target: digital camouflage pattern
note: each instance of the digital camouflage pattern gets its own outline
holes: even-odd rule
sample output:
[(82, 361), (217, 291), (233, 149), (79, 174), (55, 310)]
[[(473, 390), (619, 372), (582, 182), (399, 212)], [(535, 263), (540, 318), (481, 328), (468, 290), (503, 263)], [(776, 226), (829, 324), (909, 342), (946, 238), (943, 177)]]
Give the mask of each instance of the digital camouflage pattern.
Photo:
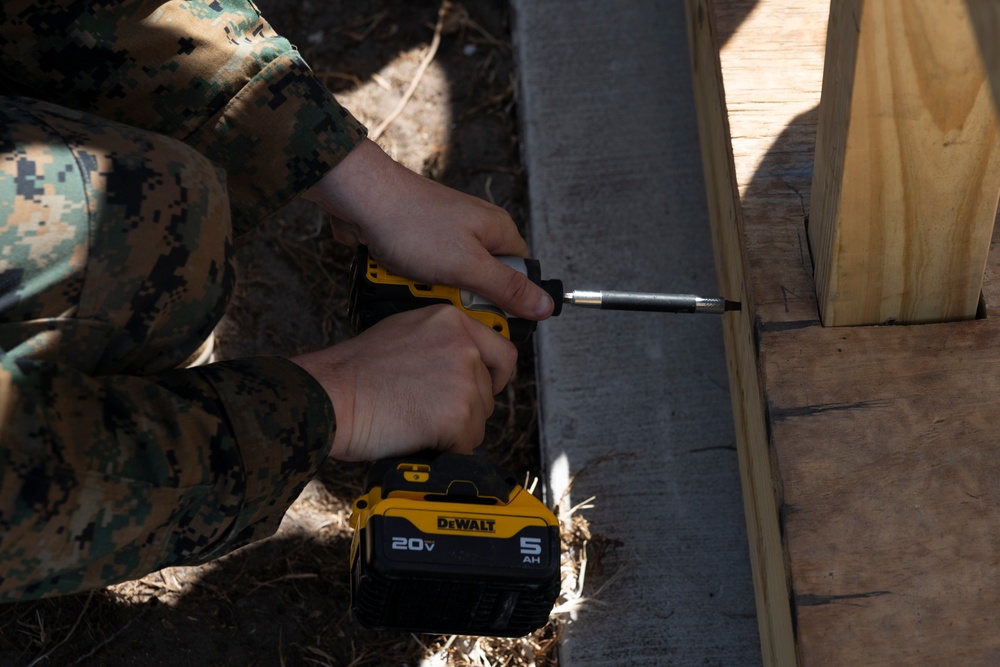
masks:
[(0, 4), (0, 87), (10, 93), (44, 100), (180, 139), (225, 168), (233, 206), (233, 226), (238, 236), (311, 185), (336, 164), (365, 136), (366, 131), (334, 98), (287, 40), (277, 35), (248, 0), (88, 0), (6, 0)]
[(247, 227), (311, 184), (347, 154), (365, 132), (322, 89), (287, 43), (274, 35), (248, 2), (16, 2), (0, 4), (0, 48), (7, 96), (0, 95), (0, 600), (13, 601), (74, 592), (133, 578), (172, 564), (203, 562), (273, 533), (285, 511), (327, 456), (335, 423), (326, 392), (297, 365), (280, 358), (254, 358), (175, 370), (217, 324), (233, 286), (231, 213)]

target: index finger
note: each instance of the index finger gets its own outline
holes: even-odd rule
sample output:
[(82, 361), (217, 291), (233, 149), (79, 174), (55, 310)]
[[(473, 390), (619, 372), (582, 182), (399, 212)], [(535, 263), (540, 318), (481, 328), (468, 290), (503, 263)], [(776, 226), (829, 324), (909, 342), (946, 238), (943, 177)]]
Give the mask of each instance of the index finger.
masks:
[(489, 372), (494, 396), (506, 386), (513, 374), (518, 355), (516, 346), (507, 339), (486, 325), (471, 317), (463, 316), (462, 321), (467, 332), (479, 351), (481, 361)]

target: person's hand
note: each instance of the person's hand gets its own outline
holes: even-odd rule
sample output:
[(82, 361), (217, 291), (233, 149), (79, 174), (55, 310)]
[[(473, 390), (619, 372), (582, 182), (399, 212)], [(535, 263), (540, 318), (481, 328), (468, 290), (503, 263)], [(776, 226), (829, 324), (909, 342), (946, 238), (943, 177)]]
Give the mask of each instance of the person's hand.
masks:
[(329, 348), (292, 358), (324, 387), (332, 402), (337, 423), (331, 456), (346, 461), (369, 460), (410, 453), (430, 448), (468, 453), (484, 438), (485, 423), (493, 410), (493, 398), (511, 378), (517, 356), (516, 347), (494, 331), (449, 305), (433, 305), (388, 317), (354, 338)]
[(319, 204), (333, 216), (335, 237), (340, 242), (350, 245), (367, 244), (373, 256), (390, 271), (429, 284), (440, 284), (464, 288), (486, 298), (516, 317), (537, 320), (547, 318), (553, 310), (552, 298), (522, 274), (495, 259), (495, 255), (528, 256), (527, 247), (506, 211), (485, 201), (439, 184), (415, 173), (397, 163), (372, 141), (365, 140), (319, 182), (302, 196)]

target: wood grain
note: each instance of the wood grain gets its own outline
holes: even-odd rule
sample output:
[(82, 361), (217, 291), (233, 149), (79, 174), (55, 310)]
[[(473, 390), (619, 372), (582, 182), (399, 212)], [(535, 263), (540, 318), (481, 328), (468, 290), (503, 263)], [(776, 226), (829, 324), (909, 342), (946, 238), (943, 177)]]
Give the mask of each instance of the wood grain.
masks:
[(753, 342), (754, 303), (747, 292), (743, 223), (721, 77), (718, 39), (710, 0), (687, 0), (686, 10), (694, 89), (709, 213), (720, 293), (746, 304), (742, 310), (725, 314), (723, 327), (741, 478), (763, 660), (765, 664), (789, 664), (794, 661), (794, 642), (789, 592), (778, 522), (778, 502), (773, 484), (772, 464), (767, 444), (765, 410), (757, 369), (758, 360)]
[[(745, 308), (725, 324), (739, 445), (759, 609), (771, 617), (760, 622), (765, 664), (802, 666), (1000, 664), (1000, 582), (1000, 452), (996, 419), (1000, 414), (1000, 327), (1000, 252), (994, 244), (987, 257), (982, 287), (986, 319), (922, 325), (822, 327), (806, 237), (829, 5), (791, 0), (689, 0), (693, 61), (702, 118), (701, 134), (721, 290), (737, 289)], [(731, 35), (718, 58), (724, 97), (711, 99), (711, 59), (704, 41), (713, 31), (699, 24), (698, 11), (713, 13), (717, 34)], [(779, 580), (788, 592), (782, 606)]]
[(829, 26), (823, 93), (819, 117), (809, 234), (823, 323), (827, 325), (940, 322), (976, 317), (984, 268), (1000, 191), (1000, 146), (995, 109), (964, 0), (847, 0), (833, 3)]

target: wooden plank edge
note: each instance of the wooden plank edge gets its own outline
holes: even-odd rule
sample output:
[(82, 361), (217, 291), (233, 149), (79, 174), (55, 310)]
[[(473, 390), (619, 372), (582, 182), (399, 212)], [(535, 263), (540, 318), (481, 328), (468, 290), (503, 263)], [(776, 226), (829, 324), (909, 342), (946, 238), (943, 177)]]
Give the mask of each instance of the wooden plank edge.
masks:
[(756, 609), (764, 664), (785, 666), (797, 664), (790, 587), (779, 522), (780, 483), (774, 476), (764, 395), (759, 373), (753, 303), (748, 276), (742, 216), (724, 91), (712, 0), (685, 0), (695, 100), (718, 284), (722, 295), (742, 302), (742, 310), (724, 315), (723, 329), (752, 569), (756, 596)]
[(845, 147), (843, 141), (847, 135), (859, 31), (844, 28), (858, 25), (862, 0), (844, 0), (830, 14), (824, 63), (821, 99), (818, 114), (810, 215), (807, 227), (807, 237), (814, 264), (817, 298), (821, 318), (826, 326), (833, 324), (829, 304), (833, 271), (830, 264), (834, 259), (834, 250), (837, 246), (837, 221), (840, 216)]

